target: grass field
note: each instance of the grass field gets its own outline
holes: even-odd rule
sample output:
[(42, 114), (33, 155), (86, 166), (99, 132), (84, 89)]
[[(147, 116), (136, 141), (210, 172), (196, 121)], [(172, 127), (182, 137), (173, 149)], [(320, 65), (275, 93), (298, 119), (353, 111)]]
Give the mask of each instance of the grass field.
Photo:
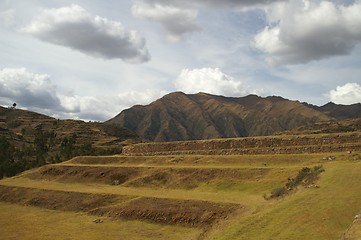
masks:
[(146, 239), (169, 239), (169, 235), (174, 239), (195, 239), (200, 233), (198, 229), (193, 229), (170, 226), (164, 226), (138, 221), (124, 221), (120, 220), (112, 221), (106, 220), (98, 224), (93, 222), (97, 217), (82, 213), (68, 212), (63, 212), (34, 207), (28, 206), (23, 206), (14, 204), (0, 203), (1, 220), (0, 218), (1, 239), (5, 239), (42, 240), (46, 239), (63, 240), (81, 240), (86, 239), (90, 240), (103, 239), (115, 240), (124, 239), (135, 239), (139, 240)]
[[(193, 155), (134, 157), (120, 155), (111, 157), (79, 157), (64, 163), (45, 166), (39, 169), (31, 170), (12, 178), (0, 180), (0, 219), (1, 239), (246, 239), (311, 239), (360, 239), (360, 224), (352, 224), (355, 215), (361, 212), (361, 152), (347, 153), (340, 153), (302, 154), (209, 156), (205, 155)], [(325, 170), (316, 182), (308, 187), (301, 186), (283, 197), (266, 200), (264, 195), (285, 184), (289, 178), (294, 178), (301, 168), (322, 165)], [(334, 156), (335, 160), (323, 160), (329, 156)], [(100, 219), (104, 222), (96, 224), (93, 219)]]

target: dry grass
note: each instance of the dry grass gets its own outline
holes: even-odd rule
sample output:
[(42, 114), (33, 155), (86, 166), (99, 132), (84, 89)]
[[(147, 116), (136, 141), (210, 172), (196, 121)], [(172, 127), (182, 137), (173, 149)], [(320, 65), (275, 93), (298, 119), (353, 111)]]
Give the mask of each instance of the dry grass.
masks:
[[(41, 223), (45, 226), (43, 230), (37, 229), (42, 239), (62, 239), (59, 232), (68, 232), (72, 234), (79, 235), (79, 239), (98, 239), (103, 233), (107, 240), (118, 235), (117, 239), (193, 239), (200, 235), (202, 239), (296, 239), (339, 239), (353, 221), (353, 217), (361, 211), (361, 153), (344, 153), (320, 154), (260, 155), (226, 156), (182, 156), (136, 157), (117, 156), (109, 157), (80, 157), (62, 164), (53, 165), (54, 168), (71, 168), (75, 171), (60, 174), (62, 178), (46, 178), (40, 174), (37, 178), (29, 179), (30, 175), (39, 174), (39, 169), (29, 171), (16, 177), (0, 180), (0, 185), (49, 190), (89, 194), (110, 194), (120, 198), (135, 199), (129, 208), (119, 205), (103, 208), (103, 213), (112, 216), (111, 210), (122, 209), (122, 213), (144, 221), (109, 221), (108, 217), (104, 223), (98, 224), (91, 222), (96, 217), (74, 212), (53, 211), (0, 203), (0, 219), (8, 219), (11, 211), (19, 218), (23, 214), (23, 221), (33, 221), (31, 216), (23, 213), (29, 209), (29, 214), (35, 211)], [(242, 211), (235, 211), (230, 215), (226, 214), (216, 221), (206, 225), (200, 224), (195, 228), (184, 228), (179, 225), (169, 226), (167, 221), (163, 222), (164, 225), (148, 223), (173, 211), (171, 218), (189, 216), (183, 219), (207, 219), (207, 215), (192, 216), (192, 206), (198, 206), (199, 201), (205, 201), (204, 206), (226, 206), (231, 203), (242, 206)], [(262, 194), (269, 193), (276, 187), (282, 186), (290, 177), (295, 177), (301, 168), (322, 165), (326, 171), (321, 174), (320, 179), (316, 184), (320, 187), (306, 188), (300, 187), (291, 194), (281, 199), (265, 200)], [(96, 172), (106, 174), (105, 169), (110, 171), (125, 170), (139, 171), (135, 177), (116, 186), (98, 180), (98, 176), (88, 182), (80, 182), (76, 174), (81, 178), (84, 169), (92, 169)], [(6, 229), (7, 239), (16, 239), (19, 224), (2, 223), (0, 227)], [(164, 180), (147, 179), (155, 172), (165, 174)], [(354, 227), (348, 233), (349, 239), (357, 239), (358, 228)], [(179, 180), (182, 173), (193, 173), (183, 185)], [(29, 229), (29, 239), (36, 239), (37, 234)], [(322, 159), (330, 155), (335, 156), (337, 160), (329, 161)], [(183, 187), (193, 181), (197, 184), (192, 189)], [(183, 215), (176, 216), (178, 205), (182, 207)], [(140, 205), (149, 206), (149, 211), (138, 210)], [(168, 205), (169, 209), (158, 207)], [(92, 212), (100, 213), (101, 209)], [(96, 226), (90, 230), (88, 226)], [(8, 211), (2, 210), (8, 207)]]
[(357, 240), (361, 239), (361, 222), (359, 219), (352, 224), (346, 233), (342, 236), (341, 240)]
[(97, 224), (92, 221), (98, 217), (87, 215), (82, 213), (64, 212), (50, 210), (27, 206), (23, 206), (12, 204), (0, 203), (0, 218), (1, 240), (19, 239), (24, 240), (85, 240), (97, 240), (101, 239), (114, 240), (124, 239), (131, 240), (156, 239), (164, 240), (169, 239), (196, 239), (200, 232), (197, 228), (186, 228), (178, 226), (170, 226), (154, 224), (137, 221), (105, 220), (104, 222)]

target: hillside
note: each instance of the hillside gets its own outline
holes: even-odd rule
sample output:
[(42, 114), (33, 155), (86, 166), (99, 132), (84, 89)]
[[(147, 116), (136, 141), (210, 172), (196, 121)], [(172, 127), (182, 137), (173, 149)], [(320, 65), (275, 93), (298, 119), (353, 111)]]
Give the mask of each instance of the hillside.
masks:
[(93, 122), (87, 122), (72, 120), (60, 120), (44, 115), (29, 111), (11, 108), (6, 108), (0, 107), (0, 154), (1, 158), (0, 165), (0, 178), (3, 176), (10, 176), (29, 168), (51, 162), (58, 162), (66, 160), (78, 155), (101, 155), (121, 152), (121, 147), (127, 143), (123, 141), (132, 139), (135, 141), (139, 141), (138, 137), (130, 131), (121, 127), (112, 125), (105, 125), (101, 123)]
[[(360, 214), (361, 204), (361, 163), (361, 132), (350, 133), (311, 135), (301, 137), (297, 135), (287, 135), (272, 137), (209, 140), (186, 142), (177, 142), (180, 148), (189, 150), (193, 147), (203, 150), (213, 146), (213, 150), (236, 150), (242, 145), (249, 145), (258, 150), (250, 154), (231, 152), (235, 155), (200, 155), (175, 153), (174, 148), (168, 149), (169, 143), (155, 143), (156, 151), (152, 151), (146, 143), (133, 146), (146, 146), (133, 149), (126, 147), (138, 156), (115, 155), (111, 156), (83, 156), (57, 164), (51, 164), (25, 172), (15, 177), (0, 180), (0, 224), (2, 239), (80, 239), (124, 239), (135, 240), (144, 239), (243, 240), (293, 239), (298, 240), (341, 239), (360, 239), (360, 226), (358, 222), (352, 225), (355, 215)], [(313, 153), (300, 152), (292, 153), (293, 149), (306, 148), (308, 140), (313, 145), (320, 145)], [(267, 152), (271, 149), (281, 147), (286, 149), (285, 154)], [(160, 149), (164, 149), (174, 155), (160, 156), (156, 153)], [(338, 149), (337, 146), (345, 146), (353, 149)], [(321, 149), (328, 146), (336, 148)]]
[(326, 111), (323, 112), (299, 102), (273, 96), (264, 98), (253, 95), (237, 98), (232, 98), (201, 93), (195, 94), (185, 94), (180, 92), (176, 92), (167, 95), (156, 101), (146, 106), (142, 106), (138, 105), (123, 111), (115, 117), (107, 122), (127, 128), (133, 131), (145, 139), (157, 141), (170, 141), (238, 137), (268, 135), (302, 126), (316, 123), (322, 121), (332, 121), (336, 119)]

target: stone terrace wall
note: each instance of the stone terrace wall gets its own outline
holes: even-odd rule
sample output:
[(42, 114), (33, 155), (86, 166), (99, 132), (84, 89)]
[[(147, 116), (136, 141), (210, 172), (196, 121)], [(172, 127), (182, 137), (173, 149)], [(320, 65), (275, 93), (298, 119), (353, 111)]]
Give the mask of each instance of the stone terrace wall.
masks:
[(219, 154), (223, 155), (234, 154), (260, 154), (305, 153), (330, 152), (333, 151), (350, 151), (361, 150), (361, 132), (354, 132), (356, 133), (340, 134), (327, 134), (319, 135), (297, 136), (256, 137), (252, 137), (232, 139), (222, 139), (206, 140), (192, 141), (153, 143), (143, 143), (124, 147), (122, 152), (126, 155), (168, 155), (191, 154)]

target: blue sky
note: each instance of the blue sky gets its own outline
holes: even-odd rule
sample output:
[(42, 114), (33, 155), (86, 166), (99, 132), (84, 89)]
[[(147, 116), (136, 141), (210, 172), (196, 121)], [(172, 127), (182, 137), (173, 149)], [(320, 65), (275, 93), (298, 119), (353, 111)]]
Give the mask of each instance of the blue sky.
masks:
[(361, 1), (341, 0), (334, 1), (280, 0), (227, 0), (223, 1), (209, 0), (141, 0), (127, 1), (63, 0), (53, 1), (31, 0), (0, 0), (0, 105), (8, 106), (15, 102), (22, 108), (37, 111), (59, 118), (70, 118), (103, 121), (136, 104), (147, 104), (170, 92), (181, 91), (188, 93), (206, 92), (219, 95), (241, 97), (250, 94), (257, 94), (262, 96), (277, 95), (293, 100), (303, 101), (320, 106), (330, 101), (341, 104), (361, 103)]

